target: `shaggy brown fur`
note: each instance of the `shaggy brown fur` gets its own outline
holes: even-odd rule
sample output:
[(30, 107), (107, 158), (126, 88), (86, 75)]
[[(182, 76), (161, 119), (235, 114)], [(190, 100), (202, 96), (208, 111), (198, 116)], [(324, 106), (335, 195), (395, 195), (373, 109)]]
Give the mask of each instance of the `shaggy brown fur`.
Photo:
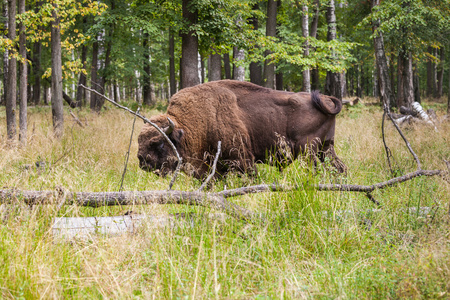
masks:
[[(263, 162), (274, 155), (277, 161), (284, 165), (289, 163), (301, 153), (309, 152), (323, 161), (327, 156), (339, 172), (344, 172), (346, 168), (334, 151), (335, 116), (342, 109), (342, 103), (337, 98), (321, 95), (317, 92), (310, 93), (293, 93), (268, 89), (246, 82), (223, 80), (203, 84), (181, 90), (171, 98), (167, 113), (153, 117), (150, 120), (162, 128), (169, 126), (167, 116), (174, 122), (175, 128), (169, 136), (185, 162), (192, 167), (186, 169), (192, 170), (194, 176), (201, 177), (205, 175), (216, 151), (218, 141), (222, 141), (222, 152), (218, 172), (222, 174), (233, 168), (241, 172), (256, 172), (255, 162)], [(161, 135), (147, 123), (138, 137), (140, 167), (147, 170), (161, 170), (163, 174), (175, 169), (176, 161), (170, 147)]]

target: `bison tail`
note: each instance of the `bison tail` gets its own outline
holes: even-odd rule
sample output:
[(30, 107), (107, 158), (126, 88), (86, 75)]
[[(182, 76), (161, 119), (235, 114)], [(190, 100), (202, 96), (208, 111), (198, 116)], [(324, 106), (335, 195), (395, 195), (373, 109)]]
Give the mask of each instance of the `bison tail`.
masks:
[(311, 94), (311, 99), (315, 107), (324, 113), (330, 115), (335, 115), (337, 114), (341, 111), (342, 107), (342, 103), (338, 98), (330, 96), (325, 96), (320, 94), (319, 91), (313, 91)]

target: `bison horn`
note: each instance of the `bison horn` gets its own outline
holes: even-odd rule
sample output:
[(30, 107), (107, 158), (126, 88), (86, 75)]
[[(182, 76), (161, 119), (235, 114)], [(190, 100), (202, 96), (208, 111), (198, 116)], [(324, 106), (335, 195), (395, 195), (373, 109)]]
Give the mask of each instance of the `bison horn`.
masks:
[(165, 134), (168, 135), (172, 133), (174, 129), (175, 125), (173, 121), (168, 117), (167, 117), (169, 124), (169, 126), (164, 128), (164, 130), (163, 128)]

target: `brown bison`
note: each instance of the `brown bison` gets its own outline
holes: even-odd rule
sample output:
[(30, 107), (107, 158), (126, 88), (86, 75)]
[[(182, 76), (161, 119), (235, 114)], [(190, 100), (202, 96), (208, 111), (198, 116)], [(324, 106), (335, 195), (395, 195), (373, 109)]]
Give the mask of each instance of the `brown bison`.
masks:
[[(323, 162), (327, 156), (332, 164), (339, 172), (345, 172), (346, 168), (334, 151), (335, 115), (339, 113), (342, 107), (341, 101), (336, 98), (322, 95), (317, 92), (309, 93), (297, 93), (273, 90), (246, 82), (225, 80), (211, 82), (183, 89), (172, 97), (166, 114), (154, 116), (150, 120), (164, 130), (176, 147), (185, 164), (183, 169), (198, 178), (203, 177), (208, 171), (217, 150), (218, 140), (222, 143), (222, 151), (217, 170), (220, 175), (230, 170), (252, 173), (256, 171), (255, 162), (278, 162), (280, 167), (288, 164), (301, 153), (309, 153), (314, 161), (318, 158)], [(154, 171), (162, 175), (175, 170), (177, 163), (173, 150), (161, 134), (151, 124), (145, 124), (138, 138), (139, 147), (138, 156), (141, 168), (148, 171)]]

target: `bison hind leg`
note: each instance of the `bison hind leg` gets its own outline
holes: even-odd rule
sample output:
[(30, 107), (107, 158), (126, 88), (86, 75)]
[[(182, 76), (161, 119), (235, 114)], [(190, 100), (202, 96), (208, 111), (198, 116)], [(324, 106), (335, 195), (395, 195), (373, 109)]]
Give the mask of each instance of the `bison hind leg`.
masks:
[(322, 162), (326, 162), (327, 158), (328, 159), (332, 167), (334, 167), (338, 173), (345, 174), (346, 174), (347, 170), (346, 166), (340, 159), (337, 155), (334, 149), (334, 146), (332, 141), (326, 141), (323, 146), (322, 150), (320, 151), (319, 152), (319, 157)]

